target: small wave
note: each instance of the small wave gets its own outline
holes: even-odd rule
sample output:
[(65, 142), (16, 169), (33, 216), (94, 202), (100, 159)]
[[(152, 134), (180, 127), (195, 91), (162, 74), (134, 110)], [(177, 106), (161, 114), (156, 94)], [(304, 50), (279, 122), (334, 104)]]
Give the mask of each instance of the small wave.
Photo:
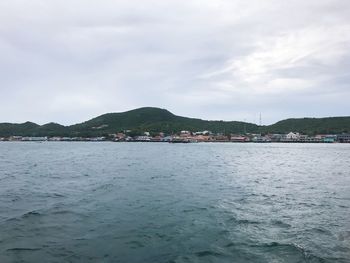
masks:
[(92, 190), (94, 192), (103, 190), (101, 191), (110, 191), (118, 186), (114, 186), (116, 185), (110, 183), (106, 183), (106, 184), (101, 185)]
[(6, 250), (9, 251), (37, 251), (42, 249), (40, 248), (32, 248), (20, 247), (16, 247), (14, 248), (10, 248)]
[(37, 216), (41, 216), (41, 213), (38, 212), (34, 210), (29, 212), (28, 212), (22, 215), (21, 218), (27, 218)]
[(314, 260), (317, 260), (317, 262), (325, 262), (324, 259), (311, 253), (308, 251), (302, 246), (298, 244), (294, 243), (286, 243), (274, 242), (270, 242), (272, 243), (267, 243), (255, 245), (250, 245), (251, 247), (255, 247), (263, 249), (281, 250), (282, 249), (285, 253), (289, 250), (291, 254), (293, 250), (294, 251), (298, 251), (299, 252), (301, 257), (308, 262), (314, 262)]
[(317, 228), (313, 228), (310, 230), (319, 234), (323, 234), (332, 235), (332, 232), (326, 229), (322, 228), (319, 228), (315, 227)]
[(282, 243), (276, 242), (272, 242), (270, 243), (265, 243), (261, 245), (254, 245), (252, 246), (267, 247), (288, 247), (295, 248), (301, 251), (304, 251), (304, 248), (302, 246), (295, 243)]
[(16, 221), (20, 221), (22, 219), (27, 219), (32, 217), (41, 216), (41, 213), (38, 212), (34, 210), (32, 211), (30, 211), (19, 216), (12, 217), (5, 220), (7, 222)]
[(224, 246), (228, 248), (230, 247), (234, 247), (236, 245), (234, 244), (236, 243), (230, 242)]
[(291, 226), (291, 225), (282, 221), (278, 220), (272, 220), (271, 223), (276, 226), (278, 226), (284, 228), (290, 228)]
[(53, 193), (52, 196), (55, 197), (64, 197), (66, 196), (58, 193)]
[(143, 243), (143, 242), (138, 241), (134, 240), (132, 241), (130, 241), (125, 244), (129, 245), (131, 248), (135, 249), (136, 248), (141, 248), (145, 246)]
[(235, 221), (240, 225), (257, 225), (261, 223), (261, 222), (253, 220), (245, 219), (240, 219)]
[(217, 252), (208, 250), (203, 250), (205, 251), (200, 251), (195, 253), (196, 256), (201, 257), (213, 256), (217, 257), (222, 255), (222, 254)]
[(256, 225), (261, 224), (261, 222), (253, 220), (245, 219), (238, 219), (235, 217), (232, 217), (226, 221), (231, 224), (242, 225)]
[[(312, 207), (317, 206), (317, 205), (313, 203), (300, 202), (297, 204), (301, 206)], [(320, 205), (322, 207), (326, 205)]]
[(53, 211), (52, 214), (59, 215), (71, 214), (72, 212), (68, 210), (59, 210), (57, 211)]
[(190, 208), (182, 210), (183, 213), (189, 213), (197, 211), (205, 211), (209, 209), (205, 207), (193, 207), (195, 208)]
[(270, 243), (266, 243), (253, 245), (249, 245), (252, 247), (267, 248), (283, 248), (283, 247), (291, 249), (297, 250), (303, 254), (305, 257), (306, 253), (304, 247), (295, 243), (284, 243), (276, 242), (272, 242)]

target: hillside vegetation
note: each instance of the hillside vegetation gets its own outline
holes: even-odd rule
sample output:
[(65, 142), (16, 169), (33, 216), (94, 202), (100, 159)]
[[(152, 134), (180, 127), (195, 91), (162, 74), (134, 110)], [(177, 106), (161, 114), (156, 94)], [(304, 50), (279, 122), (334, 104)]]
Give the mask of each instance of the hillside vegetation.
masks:
[(102, 136), (127, 130), (136, 135), (146, 131), (153, 133), (163, 132), (170, 134), (178, 132), (182, 130), (199, 131), (208, 130), (217, 133), (223, 133), (227, 134), (232, 133), (286, 133), (292, 131), (296, 131), (311, 135), (319, 133), (327, 133), (332, 134), (350, 132), (350, 117), (311, 118), (293, 119), (287, 119), (268, 126), (264, 126), (260, 127), (256, 124), (233, 121), (212, 121), (183, 117), (175, 115), (164, 109), (146, 107), (120, 113), (108, 113), (97, 117), (82, 123), (69, 126), (65, 126), (55, 123), (49, 123), (41, 126), (31, 122), (27, 122), (22, 124), (0, 123), (0, 136), (5, 137), (17, 135), (18, 136), (60, 136), (83, 137)]

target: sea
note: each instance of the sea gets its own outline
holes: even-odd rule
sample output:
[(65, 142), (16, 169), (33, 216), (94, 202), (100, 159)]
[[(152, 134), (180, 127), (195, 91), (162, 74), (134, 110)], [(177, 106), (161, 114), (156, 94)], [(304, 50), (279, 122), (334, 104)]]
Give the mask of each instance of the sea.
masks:
[(350, 144), (208, 143), (175, 144), (165, 143), (64, 142), (63, 142), (0, 142), (0, 262), (119, 262), (126, 263), (231, 262), (277, 263), (284, 262), (350, 262)]

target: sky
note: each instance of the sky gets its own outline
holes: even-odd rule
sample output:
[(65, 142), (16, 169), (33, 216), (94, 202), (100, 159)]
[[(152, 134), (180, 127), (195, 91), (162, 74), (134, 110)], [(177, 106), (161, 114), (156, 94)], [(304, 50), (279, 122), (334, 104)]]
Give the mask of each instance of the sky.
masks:
[(259, 123), (259, 113), (262, 117), (262, 124), (270, 124), (285, 118), (338, 116), (350, 116), (350, 0), (295, 0), (291, 1), (271, 0), (126, 0), (0, 0), (0, 122), (24, 122), (29, 120), (40, 124), (55, 122), (67, 125), (78, 123), (108, 112), (120, 112), (146, 106), (165, 108), (177, 115), (214, 120), (235, 120)]

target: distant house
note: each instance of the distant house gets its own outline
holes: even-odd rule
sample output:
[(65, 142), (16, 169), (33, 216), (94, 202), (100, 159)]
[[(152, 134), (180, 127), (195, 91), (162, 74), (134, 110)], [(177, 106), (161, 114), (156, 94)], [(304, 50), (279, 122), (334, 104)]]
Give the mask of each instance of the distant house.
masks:
[(119, 132), (120, 133), (117, 133), (115, 137), (120, 140), (125, 138), (127, 136), (123, 133)]
[(231, 142), (244, 142), (248, 141), (248, 138), (244, 136), (234, 135), (235, 136), (231, 136)]
[(300, 141), (305, 142), (309, 141), (309, 139), (308, 135), (299, 135), (299, 139)]
[(211, 132), (206, 130), (204, 131), (198, 131), (193, 134), (195, 135), (210, 135), (211, 133)]
[(271, 142), (271, 139), (267, 136), (256, 135), (256, 137), (255, 135), (252, 139), (252, 142), (259, 143), (266, 143)]
[(206, 142), (211, 140), (211, 137), (207, 135), (197, 135), (199, 136), (195, 136), (193, 139), (197, 140), (199, 142)]
[(151, 137), (151, 141), (154, 142), (161, 142), (163, 137), (162, 137), (158, 135), (157, 136)]
[(217, 136), (213, 136), (215, 141), (220, 141), (224, 142), (229, 141), (229, 140), (228, 136), (222, 135), (215, 135)]
[(161, 141), (168, 142), (172, 141), (173, 137), (171, 136), (166, 136), (161, 139), (163, 140)]
[(296, 140), (300, 139), (300, 135), (299, 133), (295, 133), (291, 132), (287, 134), (286, 137), (287, 140)]
[(269, 134), (268, 137), (272, 140), (270, 141), (276, 142), (280, 142), (284, 140), (286, 140), (286, 135), (284, 134)]

